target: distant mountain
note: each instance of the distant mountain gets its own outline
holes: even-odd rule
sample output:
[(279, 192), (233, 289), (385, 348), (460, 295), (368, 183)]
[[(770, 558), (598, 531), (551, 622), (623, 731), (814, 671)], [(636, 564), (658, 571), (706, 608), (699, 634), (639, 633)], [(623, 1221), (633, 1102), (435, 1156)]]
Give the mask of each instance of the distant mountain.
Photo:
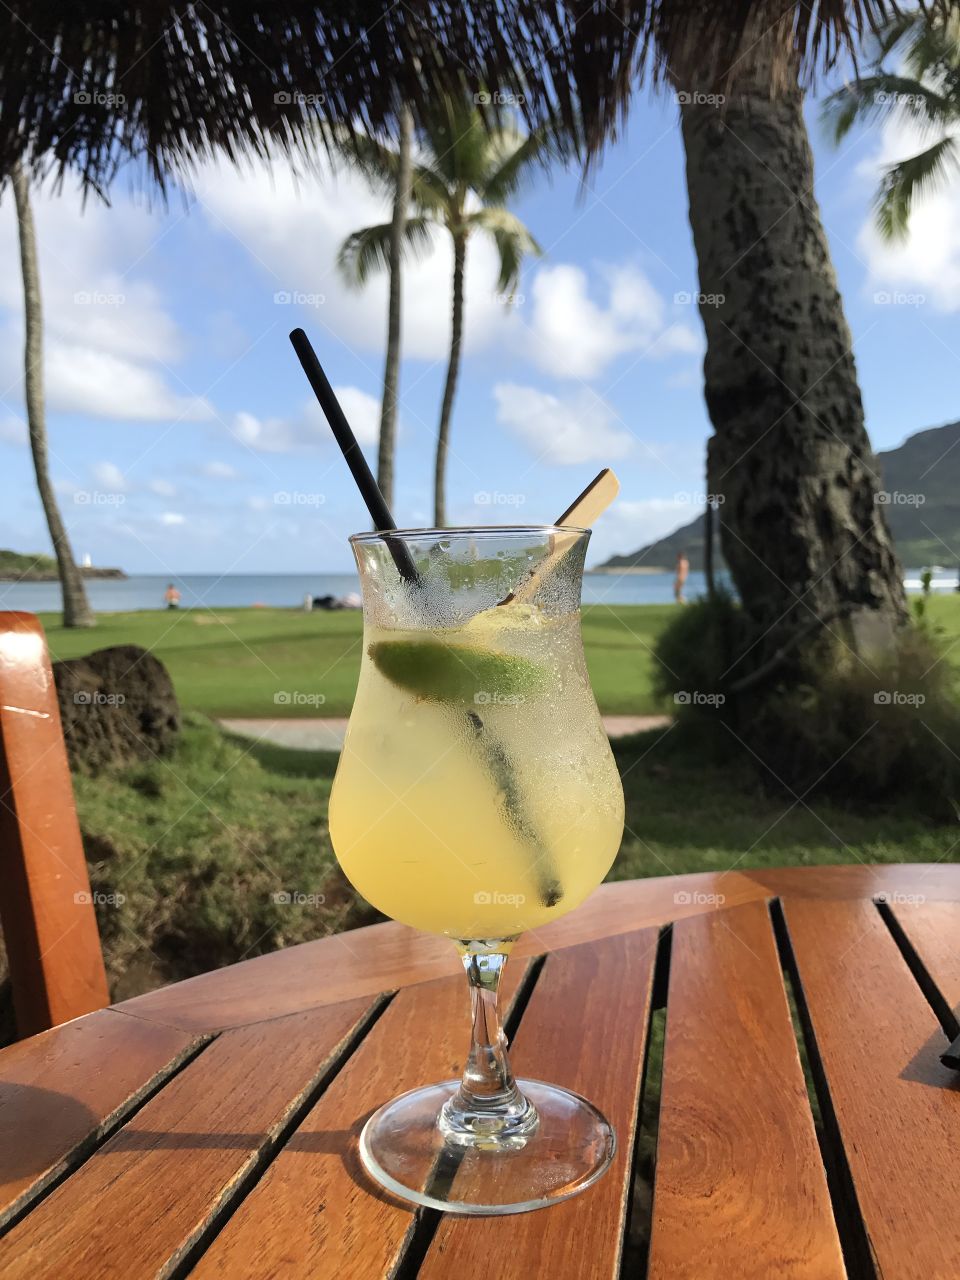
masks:
[[(935, 563), (951, 569), (960, 559), (960, 422), (915, 433), (897, 448), (876, 454), (882, 477), (888, 522), (903, 566), (911, 570)], [(685, 550), (693, 570), (703, 569), (704, 519), (702, 514), (693, 521), (633, 553), (610, 557), (599, 569), (668, 569), (674, 566), (678, 552)]]

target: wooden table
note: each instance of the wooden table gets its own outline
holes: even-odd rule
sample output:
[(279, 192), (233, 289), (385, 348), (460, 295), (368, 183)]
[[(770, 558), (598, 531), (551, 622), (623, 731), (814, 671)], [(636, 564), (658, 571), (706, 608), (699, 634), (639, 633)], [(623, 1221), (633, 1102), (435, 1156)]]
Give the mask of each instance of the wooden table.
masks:
[[(167, 987), (44, 1033), (0, 1052), (0, 1276), (79, 1280), (90, 1277), (460, 1277), (472, 1274), (557, 1280), (648, 1275), (656, 1280), (881, 1277), (956, 1280), (960, 1275), (960, 1075), (941, 1066), (960, 998), (960, 868), (933, 866), (796, 869), (656, 879), (603, 886), (580, 910), (520, 942), (509, 986), (514, 1066), (585, 1093), (612, 1118), (620, 1139), (615, 1165), (594, 1188), (566, 1203), (519, 1217), (466, 1220), (415, 1213), (375, 1191), (357, 1165), (356, 1135), (369, 1112), (394, 1092), (459, 1073), (467, 1039), (465, 985), (450, 945), (390, 923), (308, 944)], [(654, 1195), (631, 1194), (639, 1113), (646, 1131), (658, 1130)], [(665, 1053), (646, 1054), (666, 1007)], [(814, 1103), (804, 1082), (800, 1053), (809, 1061)]]

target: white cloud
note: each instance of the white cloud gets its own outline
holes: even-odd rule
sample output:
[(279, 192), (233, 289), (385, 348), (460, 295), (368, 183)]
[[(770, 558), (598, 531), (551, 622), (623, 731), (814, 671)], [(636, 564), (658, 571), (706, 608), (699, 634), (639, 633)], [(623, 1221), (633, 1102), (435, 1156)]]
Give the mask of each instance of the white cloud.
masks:
[[(171, 389), (164, 367), (181, 359), (184, 349), (183, 339), (156, 286), (136, 274), (140, 261), (150, 262), (150, 251), (168, 224), (126, 198), (118, 195), (110, 207), (93, 198), (83, 207), (77, 193), (68, 190), (58, 194), (35, 192), (33, 198), (44, 309), (47, 396), (51, 409), (111, 419), (149, 421), (184, 416), (192, 421), (210, 415), (209, 405), (199, 397)], [(0, 203), (0, 320), (3, 324), (0, 375), (12, 393), (22, 388), (23, 301), (13, 200)]]
[(217, 479), (232, 480), (238, 478), (238, 472), (233, 466), (225, 462), (218, 460), (212, 460), (203, 464), (200, 469), (202, 474), (207, 477), (213, 479)]
[(176, 489), (174, 485), (168, 481), (161, 478), (155, 478), (148, 483), (148, 488), (154, 493), (160, 496), (169, 498), (176, 496)]
[(379, 439), (381, 400), (355, 387), (343, 386), (333, 388), (343, 408), (344, 413), (360, 444), (376, 444)]
[(629, 432), (617, 424), (614, 411), (599, 395), (585, 388), (563, 399), (535, 388), (499, 382), (492, 388), (497, 407), (497, 420), (525, 442), (542, 462), (558, 465), (573, 465), (592, 460), (609, 461), (627, 456), (634, 444)]
[(162, 525), (169, 526), (178, 526), (185, 524), (185, 516), (177, 512), (163, 512), (159, 518)]
[(590, 295), (588, 274), (579, 267), (567, 264), (539, 268), (532, 282), (533, 305), (529, 349), (537, 365), (554, 376), (587, 379), (599, 375), (622, 354), (634, 351), (654, 357), (699, 349), (700, 339), (686, 324), (666, 324), (665, 302), (644, 274), (633, 265), (600, 268), (606, 292), (606, 305), (598, 304)]
[[(271, 300), (276, 293), (286, 297), (275, 313), (286, 328), (296, 323), (323, 328), (355, 350), (381, 353), (385, 345), (387, 316), (387, 276), (373, 276), (361, 290), (350, 288), (341, 279), (334, 263), (342, 241), (355, 230), (390, 219), (388, 203), (351, 170), (332, 171), (324, 162), (316, 175), (298, 179), (287, 160), (276, 161), (242, 170), (211, 166), (198, 174), (194, 187), (202, 211), (215, 232), (235, 238), (248, 252)], [(452, 252), (449, 236), (438, 228), (432, 250), (421, 259), (410, 258), (404, 274), (403, 307), (404, 356), (433, 360), (444, 359), (449, 347)], [(504, 307), (496, 301), (497, 255), (491, 241), (480, 235), (472, 237), (467, 260), (465, 345), (468, 352), (486, 346), (505, 326)]]
[[(294, 417), (273, 417), (262, 419), (244, 410), (235, 414), (231, 424), (231, 432), (241, 443), (259, 452), (276, 453), (298, 453), (329, 446), (332, 439), (329, 426), (318, 404), (314, 401), (306, 401)], [(379, 437), (380, 401), (357, 387), (340, 386), (333, 388), (361, 445), (374, 445)]]
[(590, 547), (590, 564), (599, 563), (614, 554), (629, 554), (650, 543), (656, 541), (696, 518), (703, 505), (675, 499), (652, 499), (629, 500), (620, 497), (607, 511), (595, 530)]
[(178, 394), (171, 390), (160, 371), (101, 350), (61, 343), (50, 346), (46, 362), (46, 385), (47, 401), (50, 409), (108, 419), (130, 421), (207, 420), (214, 416), (213, 408), (205, 398)]
[(125, 475), (116, 464), (108, 461), (103, 461), (94, 465), (92, 469), (95, 481), (105, 489), (116, 492), (124, 492), (127, 488), (127, 483)]
[[(867, 262), (869, 291), (876, 292), (879, 286), (895, 286), (914, 295), (919, 294), (943, 311), (960, 310), (960, 237), (956, 234), (960, 220), (960, 183), (954, 173), (952, 182), (941, 191), (921, 197), (915, 202), (906, 239), (895, 242), (884, 241), (875, 227), (872, 208), (865, 217), (856, 241)], [(858, 176), (866, 180), (865, 187), (872, 194), (885, 167), (932, 145), (936, 135), (921, 132), (904, 120), (891, 119), (885, 122), (880, 134), (880, 146), (868, 161), (858, 167)]]

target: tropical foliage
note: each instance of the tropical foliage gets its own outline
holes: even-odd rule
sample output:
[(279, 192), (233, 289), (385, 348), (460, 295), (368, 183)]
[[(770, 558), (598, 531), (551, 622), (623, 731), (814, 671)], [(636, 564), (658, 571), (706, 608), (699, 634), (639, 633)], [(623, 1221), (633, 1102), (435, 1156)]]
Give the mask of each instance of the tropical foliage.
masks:
[(828, 99), (824, 112), (838, 143), (857, 122), (898, 116), (913, 124), (927, 145), (920, 151), (885, 168), (876, 196), (876, 222), (882, 234), (890, 240), (906, 235), (911, 212), (919, 199), (947, 183), (960, 170), (960, 10), (949, 11), (931, 10), (898, 15), (888, 22), (876, 39), (872, 74), (847, 84)]
[[(412, 210), (404, 229), (407, 248), (420, 253), (432, 246), (434, 228), (442, 228), (452, 238), (453, 256), (451, 342), (438, 430), (435, 466), (435, 525), (446, 525), (445, 482), (450, 426), (462, 351), (466, 254), (469, 240), (477, 231), (491, 238), (497, 250), (499, 269), (497, 288), (507, 296), (515, 289), (525, 254), (542, 252), (529, 230), (504, 203), (518, 191), (534, 167), (542, 166), (552, 153), (541, 130), (525, 136), (511, 126), (489, 129), (476, 106), (448, 98), (432, 117), (420, 136), (410, 181)], [(385, 222), (351, 233), (341, 248), (338, 263), (345, 277), (358, 286), (389, 265), (392, 223)], [(371, 182), (392, 193), (401, 167), (399, 153), (386, 144), (370, 138), (356, 141), (354, 160)]]

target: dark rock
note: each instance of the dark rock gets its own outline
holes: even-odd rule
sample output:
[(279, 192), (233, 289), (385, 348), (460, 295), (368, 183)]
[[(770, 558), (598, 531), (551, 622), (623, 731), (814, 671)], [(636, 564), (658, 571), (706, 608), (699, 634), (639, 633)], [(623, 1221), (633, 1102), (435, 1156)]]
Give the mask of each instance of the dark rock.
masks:
[(85, 657), (57, 662), (53, 666), (64, 733), (72, 768), (95, 773), (108, 766), (169, 754), (178, 738), (180, 714), (173, 685), (165, 666), (153, 655), (139, 646), (124, 645), (97, 651)]

